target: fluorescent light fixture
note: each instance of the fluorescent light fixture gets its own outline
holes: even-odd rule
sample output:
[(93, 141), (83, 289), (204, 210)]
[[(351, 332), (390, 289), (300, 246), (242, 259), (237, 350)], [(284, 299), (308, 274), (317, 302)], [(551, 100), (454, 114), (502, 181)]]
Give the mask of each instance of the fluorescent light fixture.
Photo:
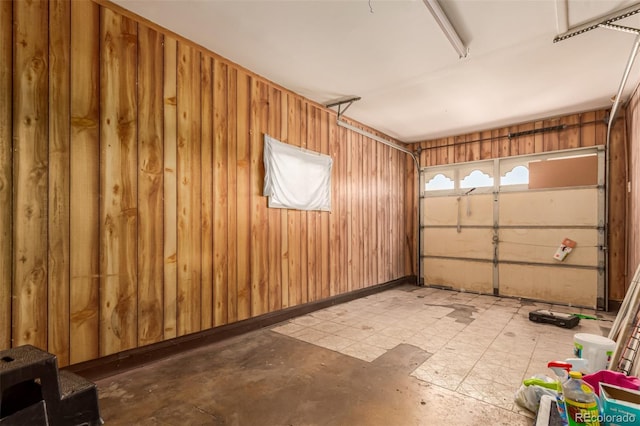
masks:
[(464, 44), (441, 7), (437, 0), (422, 0), (436, 21), (447, 38), (458, 54), (460, 58), (465, 58), (468, 54), (468, 49)]

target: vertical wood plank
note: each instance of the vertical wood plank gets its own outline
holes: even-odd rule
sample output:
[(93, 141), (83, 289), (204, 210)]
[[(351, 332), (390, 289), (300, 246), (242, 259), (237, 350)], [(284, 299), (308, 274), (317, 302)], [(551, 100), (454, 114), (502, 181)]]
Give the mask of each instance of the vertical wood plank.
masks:
[[(201, 279), (202, 285), (200, 306), (201, 312), (201, 330), (211, 328), (214, 324), (214, 299), (215, 287), (214, 278), (215, 274), (214, 247), (215, 223), (214, 214), (214, 166), (214, 81), (215, 77), (212, 63), (213, 59), (203, 53), (200, 58), (201, 76), (201, 156), (200, 160), (202, 193), (201, 200), (202, 211), (201, 216), (201, 222), (202, 246), (201, 253), (202, 275)], [(226, 191), (226, 182), (220, 185)], [(226, 218), (226, 208), (224, 212)]]
[[(237, 234), (238, 230), (237, 217), (237, 156), (238, 152), (237, 139), (237, 118), (238, 114), (237, 103), (237, 69), (227, 66), (227, 99), (226, 103), (227, 139), (227, 192), (228, 196), (227, 233), (227, 272), (228, 276), (227, 283), (227, 308), (221, 306), (216, 318), (220, 317), (221, 322), (224, 323), (224, 312), (226, 312), (226, 322), (235, 322), (238, 317), (238, 253)], [(219, 301), (224, 305), (224, 300)]]
[[(287, 235), (288, 241), (287, 243), (289, 283), (288, 281), (289, 288), (288, 292), (289, 298), (289, 306), (294, 306), (300, 304), (302, 300), (301, 292), (300, 265), (300, 239), (300, 211), (287, 209)], [(289, 136), (286, 142), (292, 145), (299, 146), (300, 129), (299, 110), (299, 100), (295, 95), (288, 94), (288, 109), (287, 113), (288, 125), (288, 132)]]
[(99, 357), (99, 267), (100, 263), (99, 254), (100, 241), (99, 236), (99, 180), (100, 172), (99, 109), (100, 89), (99, 44), (99, 8), (94, 2), (71, 2), (71, 103), (70, 220), (73, 225), (71, 232), (70, 249), (71, 282), (70, 287), (70, 360), (72, 364)]
[[(543, 148), (545, 152), (554, 151), (559, 150), (559, 137), (558, 132), (554, 131), (555, 132), (547, 132), (543, 133)], [(543, 128), (559, 125), (558, 119), (549, 119), (543, 121)]]
[(163, 216), (163, 84), (162, 75), (157, 71), (163, 67), (163, 36), (150, 28), (140, 25), (138, 29), (139, 56), (138, 71), (138, 236), (138, 347), (163, 340)]
[[(281, 227), (281, 209), (272, 208), (267, 210), (269, 235), (268, 244), (268, 298), (269, 302), (268, 309), (271, 312), (276, 311), (282, 308), (282, 269), (281, 264), (283, 264), (281, 249), (282, 232)], [(277, 87), (268, 87), (268, 100), (269, 110), (268, 133), (277, 139), (281, 141), (282, 105), (281, 101), (282, 93)]]
[[(387, 218), (388, 224), (388, 253), (386, 261), (387, 263), (387, 275), (386, 280), (392, 280), (396, 273), (395, 268), (397, 248), (397, 235), (395, 211), (395, 196), (396, 184), (395, 180), (396, 176), (395, 161), (395, 157), (396, 151), (390, 148), (386, 150), (386, 157), (388, 166), (385, 172), (388, 182), (389, 194), (386, 207), (389, 213)], [(454, 159), (453, 155), (449, 157), (452, 161)]]
[(351, 291), (355, 289), (357, 278), (355, 267), (355, 260), (357, 256), (357, 227), (355, 210), (357, 205), (356, 200), (356, 189), (355, 180), (357, 172), (356, 168), (357, 162), (357, 154), (356, 145), (354, 141), (355, 137), (352, 131), (347, 131), (345, 136), (346, 160), (346, 172), (347, 182), (346, 199), (347, 209), (346, 213), (347, 223), (347, 231), (345, 235), (347, 240), (347, 291)]
[(367, 146), (368, 170), (368, 178), (369, 194), (367, 202), (369, 215), (367, 219), (368, 228), (367, 235), (370, 241), (369, 253), (367, 254), (369, 271), (369, 280), (368, 285), (372, 285), (380, 283), (377, 276), (378, 254), (378, 244), (377, 237), (378, 231), (377, 220), (378, 208), (377, 201), (379, 196), (377, 179), (378, 173), (377, 148), (378, 142), (369, 139)]
[(70, 359), (69, 353), (70, 301), (70, 172), (70, 37), (70, 3), (65, 0), (51, 0), (49, 4), (49, 160), (48, 252), (48, 351), (57, 355), (59, 367), (68, 366)]
[[(322, 212), (318, 211), (315, 211), (315, 239), (316, 243), (315, 248), (315, 284), (315, 300), (320, 300), (322, 297), (322, 219)], [(321, 125), (323, 114), (324, 116), (322, 109), (314, 106), (313, 108), (315, 112), (314, 136), (315, 140), (315, 151), (321, 153), (322, 153)]]
[(385, 236), (387, 231), (386, 224), (386, 213), (385, 198), (387, 193), (386, 180), (384, 175), (384, 165), (386, 161), (384, 157), (384, 152), (385, 146), (381, 144), (376, 144), (375, 152), (377, 175), (376, 182), (377, 186), (376, 209), (378, 213), (377, 218), (377, 234), (376, 243), (378, 247), (377, 265), (377, 272), (376, 279), (378, 283), (382, 283), (386, 281), (385, 253), (387, 249), (385, 245)]
[[(628, 249), (627, 273), (627, 277), (633, 277), (636, 269), (640, 263), (640, 221), (637, 219), (640, 218), (640, 186), (636, 183), (640, 182), (640, 109), (639, 107), (640, 97), (637, 89), (632, 96), (626, 109), (627, 128), (630, 129), (628, 142), (629, 150), (627, 161), (629, 174), (627, 178), (632, 184), (628, 200), (629, 206), (627, 211), (628, 217), (628, 229), (626, 234), (628, 239), (627, 245)], [(629, 283), (627, 280), (625, 287), (625, 295), (629, 288)], [(594, 123), (593, 137), (595, 140), (595, 125)], [(587, 120), (584, 116), (583, 122)], [(595, 113), (592, 119), (595, 120)]]
[(361, 140), (361, 171), (360, 175), (361, 181), (361, 216), (360, 223), (362, 235), (362, 253), (361, 257), (362, 267), (362, 287), (368, 287), (371, 283), (371, 265), (370, 261), (372, 248), (370, 226), (370, 184), (370, 169), (369, 164), (370, 156), (369, 152), (370, 146), (378, 143), (362, 135)]
[[(523, 135), (518, 138), (519, 152), (520, 155), (529, 154), (533, 154), (535, 149), (535, 141), (534, 134), (529, 135)], [(530, 131), (534, 130), (534, 122), (524, 124), (517, 126), (517, 131), (520, 132)]]
[(331, 259), (329, 273), (329, 295), (332, 296), (339, 293), (340, 279), (340, 266), (342, 262), (340, 242), (341, 238), (340, 227), (340, 220), (343, 196), (342, 193), (344, 186), (341, 175), (342, 171), (341, 162), (342, 157), (340, 135), (335, 118), (332, 113), (328, 113), (329, 149), (333, 162), (331, 179), (332, 183), (331, 187), (332, 195), (331, 199), (332, 206), (332, 210), (329, 216), (329, 251)]
[(236, 281), (230, 281), (229, 271), (231, 267), (228, 235), (229, 231), (229, 194), (233, 194), (229, 187), (229, 173), (235, 173), (235, 157), (230, 159), (231, 146), (227, 138), (228, 132), (227, 124), (228, 80), (228, 74), (227, 65), (221, 61), (214, 59), (214, 104), (213, 109), (214, 131), (213, 165), (214, 197), (214, 241), (213, 248), (214, 270), (214, 300), (215, 308), (214, 325), (226, 324), (228, 320), (228, 288), (232, 282), (234, 286)]
[(480, 133), (476, 132), (468, 135), (467, 140), (468, 144), (467, 145), (467, 152), (466, 161), (475, 161), (480, 160), (481, 154), (480, 150), (481, 146), (481, 142), (480, 141), (481, 137)]
[[(518, 137), (514, 137), (514, 138), (509, 140), (509, 155), (511, 156), (515, 156), (520, 155), (519, 149), (520, 147), (520, 138)], [(508, 134), (516, 133), (518, 131), (518, 127), (519, 126), (516, 125), (508, 127)]]
[[(300, 277), (300, 289), (301, 303), (305, 303), (309, 300), (308, 277), (308, 250), (307, 235), (308, 231), (307, 220), (308, 215), (306, 211), (298, 211), (299, 221), (299, 233), (300, 257), (299, 261)], [(300, 125), (296, 145), (306, 149), (307, 145), (307, 113), (308, 103), (300, 97), (296, 97), (296, 102), (298, 113), (297, 117), (300, 121)]]
[(596, 126), (595, 120), (596, 116), (595, 112), (592, 111), (581, 114), (580, 124), (581, 122), (580, 131), (580, 146), (584, 147), (593, 146), (596, 144), (595, 140), (596, 136), (595, 132)]
[[(320, 233), (321, 237), (321, 273), (320, 277), (321, 285), (321, 289), (320, 298), (325, 299), (331, 295), (331, 291), (330, 250), (330, 218), (336, 207), (333, 201), (336, 199), (332, 197), (332, 212), (323, 212), (321, 213), (320, 222), (321, 229)], [(333, 121), (331, 115), (327, 112), (322, 111), (321, 114), (320, 130), (321, 146), (321, 152), (326, 155), (331, 155), (330, 148), (330, 142), (331, 132), (329, 126), (329, 120)], [(335, 174), (332, 169), (332, 180), (335, 179)], [(335, 158), (333, 161), (332, 168), (335, 167)]]
[(492, 134), (490, 130), (481, 132), (480, 136), (482, 140), (480, 145), (480, 160), (491, 159), (492, 157)]
[(251, 220), (250, 211), (251, 207), (250, 146), (249, 132), (250, 128), (250, 110), (251, 106), (250, 99), (251, 77), (239, 69), (237, 79), (237, 201), (237, 298), (238, 320), (249, 318), (251, 314), (251, 278), (250, 274), (251, 262)]
[(350, 132), (346, 129), (341, 127), (337, 127), (338, 136), (341, 154), (340, 159), (340, 182), (341, 180), (340, 190), (342, 195), (341, 200), (339, 223), (340, 247), (339, 286), (338, 293), (343, 293), (349, 290), (349, 252), (350, 236), (348, 233), (348, 224), (350, 220), (349, 214), (350, 210), (350, 200), (349, 196), (350, 192), (349, 160), (348, 160), (350, 149), (348, 136)]
[(607, 128), (608, 110), (602, 110), (596, 111), (595, 122), (596, 120), (595, 133), (595, 137), (596, 145), (606, 145), (606, 140)]
[(14, 192), (13, 199), (13, 333), (13, 346), (28, 344), (47, 350), (47, 271), (48, 145), (48, 39), (47, 35), (48, 21), (48, 2), (14, 2), (14, 31), (13, 124), (13, 140), (19, 150), (14, 150), (13, 173)]
[(447, 138), (436, 139), (435, 144), (436, 148), (435, 149), (435, 157), (436, 157), (434, 165), (439, 165), (447, 163), (447, 158), (446, 154), (447, 150), (446, 145), (448, 142)]
[(607, 194), (609, 203), (608, 245), (609, 267), (609, 297), (613, 300), (623, 300), (625, 295), (625, 285), (627, 281), (625, 277), (625, 246), (626, 240), (625, 235), (626, 211), (626, 165), (627, 159), (625, 155), (626, 133), (624, 117), (619, 117), (612, 127), (610, 139), (610, 189)]
[(580, 147), (580, 129), (579, 125), (580, 121), (580, 117), (579, 114), (572, 114), (561, 119), (560, 122), (568, 127), (563, 130), (558, 130), (559, 149), (571, 149)]
[(513, 130), (507, 127), (506, 127), (499, 130), (499, 135), (500, 133), (501, 138), (499, 142), (499, 156), (502, 158), (514, 155), (512, 151), (512, 145), (514, 140), (508, 137), (508, 134)]
[(269, 110), (267, 88), (265, 82), (253, 78), (251, 88), (251, 110), (252, 108), (250, 139), (250, 162), (251, 172), (250, 176), (251, 214), (251, 296), (252, 307), (251, 316), (257, 316), (268, 312), (269, 301), (268, 280), (268, 241), (269, 235), (266, 199), (262, 194), (262, 184), (264, 180), (263, 145), (263, 135), (267, 131)]
[(100, 143), (101, 152), (100, 165), (100, 191), (102, 195), (100, 210), (101, 277), (100, 284), (101, 305), (100, 310), (100, 354), (103, 356), (135, 347), (137, 343), (137, 237), (137, 174), (136, 119), (137, 113), (136, 94), (137, 44), (137, 25), (129, 19), (103, 8), (101, 12), (101, 108)]
[(11, 338), (12, 312), (11, 307), (12, 297), (12, 215), (13, 211), (12, 200), (13, 179), (12, 173), (12, 78), (13, 2), (3, 1), (0, 5), (0, 63), (5, 65), (0, 66), (0, 93), (7, 94), (0, 97), (0, 203), (3, 207), (0, 211), (0, 348), (6, 349), (11, 347)]
[(164, 240), (163, 244), (164, 276), (164, 313), (163, 330), (165, 339), (177, 337), (177, 238), (177, 151), (178, 147), (177, 118), (177, 40), (167, 36), (164, 40), (164, 79), (163, 83), (164, 117), (164, 147), (163, 188), (164, 208)]
[(507, 128), (500, 128), (492, 131), (493, 139), (493, 158), (498, 158), (504, 156), (508, 156), (510, 151), (509, 146), (510, 141), (508, 137), (509, 129)]
[(366, 277), (366, 266), (364, 262), (365, 243), (364, 226), (364, 199), (365, 195), (364, 184), (364, 162), (363, 145), (366, 137), (360, 135), (355, 135), (356, 145), (356, 165), (356, 208), (355, 227), (357, 246), (356, 256), (354, 265), (357, 273), (356, 288), (363, 288)]
[(407, 270), (410, 270), (410, 265), (407, 261), (410, 256), (410, 235), (407, 231), (408, 214), (410, 213), (410, 202), (406, 198), (406, 191), (411, 182), (408, 177), (406, 166), (406, 161), (407, 155), (398, 151), (398, 162), (399, 182), (398, 195), (399, 199), (398, 208), (399, 229), (398, 272), (398, 277), (408, 275)]
[(426, 142), (418, 145), (419, 146), (421, 150), (418, 158), (419, 166), (422, 167), (429, 166), (432, 164), (431, 161), (431, 156), (432, 150), (427, 148), (431, 146), (430, 142)]
[[(544, 152), (544, 138), (542, 133), (538, 133), (534, 135), (534, 151), (535, 153), (539, 153)], [(534, 124), (534, 130), (543, 128), (543, 121), (536, 121)]]
[[(280, 237), (281, 247), (280, 252), (281, 274), (281, 300), (282, 308), (289, 307), (289, 271), (288, 220), (288, 213), (287, 209), (280, 209), (280, 227), (281, 233)], [(289, 141), (289, 97), (287, 93), (282, 93), (279, 107), (280, 111), (280, 141)]]
[(381, 256), (381, 261), (380, 268), (382, 273), (381, 278), (382, 282), (390, 281), (390, 273), (389, 264), (391, 255), (390, 246), (391, 242), (390, 237), (390, 219), (391, 213), (389, 208), (390, 194), (391, 189), (389, 179), (389, 159), (388, 157), (390, 148), (379, 144), (377, 152), (381, 160), (380, 174), (381, 178), (381, 205), (380, 210), (383, 214), (380, 222), (382, 226), (381, 231), (381, 238), (379, 242), (382, 249)]
[(398, 193), (399, 181), (398, 158), (399, 151), (390, 148), (389, 153), (389, 161), (390, 167), (389, 174), (389, 179), (391, 183), (391, 194), (389, 211), (391, 212), (391, 225), (390, 229), (391, 247), (391, 257), (389, 267), (391, 271), (390, 279), (396, 279), (398, 274), (400, 240), (400, 233), (398, 213)]
[(464, 135), (454, 137), (455, 148), (454, 146), (455, 157), (453, 161), (457, 163), (461, 162), (465, 162), (467, 158), (466, 147), (466, 136)]
[(178, 336), (200, 331), (201, 319), (201, 260), (202, 238), (200, 229), (201, 221), (201, 165), (200, 161), (201, 151), (201, 82), (200, 53), (193, 47), (178, 41), (177, 99), (178, 127), (177, 172), (178, 182), (178, 231), (177, 250), (178, 269), (177, 328)]
[[(319, 284), (316, 279), (316, 251), (317, 247), (316, 230), (316, 212), (308, 211), (306, 223), (307, 231), (307, 239), (302, 243), (307, 245), (307, 252), (308, 256), (306, 260), (307, 264), (308, 282), (308, 300), (313, 301), (317, 299), (316, 290)], [(308, 124), (307, 129), (307, 149), (317, 153), (315, 128), (316, 126), (316, 107), (309, 105), (307, 111), (307, 120)]]
[[(416, 202), (415, 195), (417, 190), (416, 183), (417, 176), (413, 160), (410, 156), (404, 155), (405, 178), (404, 181), (404, 196), (405, 214), (404, 221), (405, 225), (404, 230), (406, 238), (404, 257), (405, 259), (403, 275), (415, 275), (417, 272), (415, 266), (416, 253), (415, 250), (416, 240), (415, 236), (416, 222)], [(480, 154), (480, 141), (476, 150), (478, 157)], [(480, 139), (481, 135), (477, 133), (477, 138)]]
[(349, 174), (349, 202), (350, 206), (349, 215), (349, 233), (347, 234), (349, 239), (349, 272), (350, 276), (349, 285), (349, 291), (356, 290), (359, 288), (360, 280), (360, 239), (362, 235), (358, 233), (358, 221), (360, 218), (358, 206), (360, 201), (359, 196), (359, 167), (358, 146), (360, 143), (359, 134), (349, 131), (349, 161), (347, 174)]

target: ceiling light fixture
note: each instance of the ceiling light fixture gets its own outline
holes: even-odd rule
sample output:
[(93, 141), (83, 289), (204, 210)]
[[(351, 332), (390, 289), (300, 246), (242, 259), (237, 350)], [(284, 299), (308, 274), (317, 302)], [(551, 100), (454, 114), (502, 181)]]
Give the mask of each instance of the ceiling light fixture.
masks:
[(447, 38), (458, 54), (460, 59), (467, 57), (469, 49), (464, 44), (458, 35), (455, 29), (442, 9), (437, 0), (422, 0), (436, 21)]

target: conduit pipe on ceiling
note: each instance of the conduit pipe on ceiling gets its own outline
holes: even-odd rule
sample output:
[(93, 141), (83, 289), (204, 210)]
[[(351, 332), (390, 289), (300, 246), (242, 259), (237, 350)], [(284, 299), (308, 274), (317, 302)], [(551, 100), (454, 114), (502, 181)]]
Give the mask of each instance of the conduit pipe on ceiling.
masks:
[[(640, 47), (640, 34), (637, 34), (622, 78), (608, 119), (607, 128), (605, 153), (606, 159), (605, 189), (609, 194), (610, 184), (610, 173), (611, 157), (610, 153), (611, 137), (611, 133), (614, 121), (617, 117), (622, 96), (629, 75)], [(608, 296), (609, 282), (608, 278), (609, 264), (609, 252), (605, 257), (605, 271), (607, 271), (605, 278), (605, 310), (608, 310)], [(605, 203), (605, 236), (606, 240), (605, 245), (609, 246), (609, 226), (610, 204), (608, 200)]]
[(421, 208), (420, 195), (420, 172), (419, 161), (413, 152), (403, 147), (369, 132), (354, 126), (342, 120), (338, 119), (337, 122), (338, 126), (342, 127), (369, 138), (409, 155), (413, 159), (416, 170), (416, 200), (417, 204), (416, 239), (416, 285), (421, 286), (421, 269), (420, 254), (421, 250), (420, 221)]

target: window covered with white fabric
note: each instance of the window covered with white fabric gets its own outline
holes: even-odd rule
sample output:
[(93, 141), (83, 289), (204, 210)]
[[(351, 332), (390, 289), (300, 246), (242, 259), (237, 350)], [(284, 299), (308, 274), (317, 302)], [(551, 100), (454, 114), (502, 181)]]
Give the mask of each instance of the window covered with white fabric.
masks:
[(279, 141), (265, 134), (264, 139), (264, 164), (265, 168), (264, 195), (268, 197), (268, 206), (272, 208), (285, 208), (303, 210), (310, 210), (331, 211), (331, 178), (332, 160), (330, 156), (293, 146)]

